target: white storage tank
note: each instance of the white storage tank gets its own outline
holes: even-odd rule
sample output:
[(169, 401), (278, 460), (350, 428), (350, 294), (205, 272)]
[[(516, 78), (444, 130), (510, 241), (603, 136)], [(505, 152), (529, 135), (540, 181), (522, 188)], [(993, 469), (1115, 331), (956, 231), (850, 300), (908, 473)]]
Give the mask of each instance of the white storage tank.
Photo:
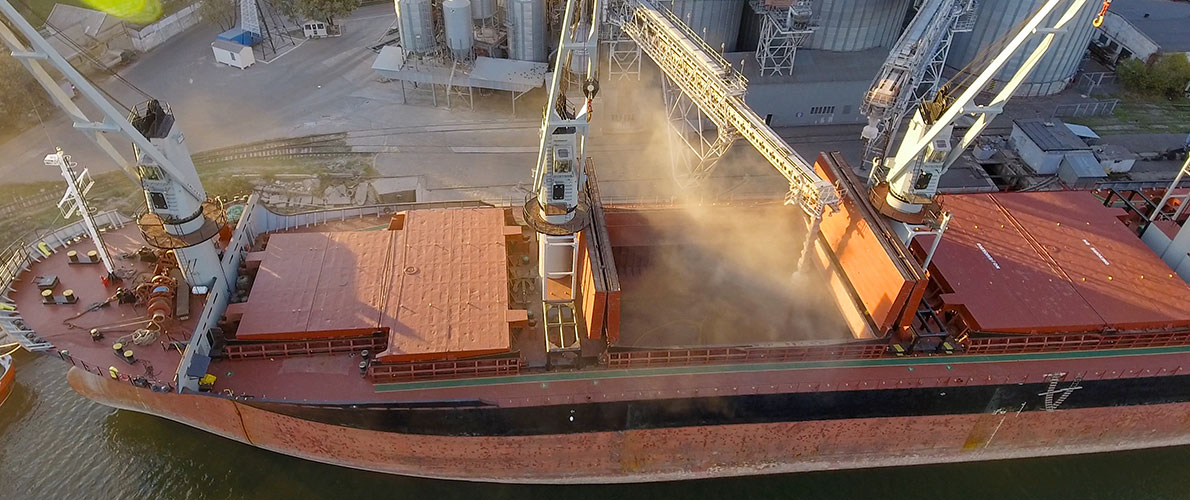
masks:
[[(1086, 2), (1078, 14), (1065, 25), (1065, 32), (1056, 35), (1047, 53), (1034, 68), (1017, 91), (1017, 96), (1041, 96), (1055, 94), (1066, 88), (1071, 78), (1075, 75), (1095, 29), (1091, 23), (1101, 6), (1099, 2)], [(993, 2), (979, 2), (976, 21), (971, 33), (957, 33), (954, 37), (946, 64), (953, 68), (965, 68), (987, 47), (994, 44), (1033, 14), (1044, 2), (1040, 0), (1000, 0)], [(1015, 73), (1027, 56), (1037, 47), (1041, 37), (1037, 37), (1022, 46), (995, 77), (998, 82), (1006, 81)], [(1045, 24), (1051, 25), (1061, 17), (1064, 7), (1058, 7), (1047, 19)], [(982, 58), (984, 65), (991, 58)]]
[(508, 39), (510, 59), (537, 62), (546, 62), (547, 57), (546, 48), (547, 33), (545, 26), (545, 0), (505, 0), (509, 27)]
[(497, 5), (496, 0), (471, 0), (471, 8), (472, 18), (475, 20), (489, 19), (495, 16)]
[(446, 44), (453, 58), (457, 60), (471, 60), (474, 36), (473, 32), (471, 4), (470, 0), (445, 0), (442, 4), (443, 17), (445, 30)]
[(880, 47), (891, 47), (899, 37), (910, 7), (910, 0), (814, 0), (812, 7), (818, 27), (805, 46), (811, 49), (835, 51), (860, 51)]
[(742, 18), (745, 8), (746, 0), (674, 0), (671, 9), (675, 16), (684, 22), (692, 31), (698, 35), (716, 52), (732, 52), (736, 50)]
[(434, 33), (431, 0), (395, 0), (395, 6), (400, 32), (401, 44), (406, 52), (415, 53), (423, 53), (433, 50), (436, 44)]

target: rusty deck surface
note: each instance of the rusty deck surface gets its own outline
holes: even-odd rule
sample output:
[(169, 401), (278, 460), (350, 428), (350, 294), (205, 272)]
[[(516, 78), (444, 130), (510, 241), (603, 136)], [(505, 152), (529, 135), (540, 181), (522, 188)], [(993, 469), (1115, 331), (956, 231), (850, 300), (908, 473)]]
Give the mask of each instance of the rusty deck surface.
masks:
[(1026, 333), (1100, 331), (1106, 329), (1135, 330), (1190, 326), (1190, 288), (1177, 276), (1117, 218), (1123, 211), (1106, 207), (1090, 192), (1064, 191), (1059, 192), (947, 195), (944, 205), (955, 215), (935, 256), (933, 266), (948, 292), (942, 296), (946, 306), (964, 312), (975, 328), (984, 331)]
[[(129, 345), (138, 361), (130, 365), (118, 357), (111, 346), (148, 322), (144, 305), (112, 304), (89, 312), (84, 312), (94, 303), (104, 301), (115, 293), (116, 285), (105, 286), (100, 277), (107, 273), (101, 264), (69, 264), (66, 252), (74, 250), (83, 255), (95, 248), (90, 239), (82, 239), (31, 265), (30, 269), (21, 274), (10, 296), (18, 306), (18, 312), (29, 327), (60, 350), (68, 351), (72, 357), (89, 365), (95, 371), (107, 372), (110, 366), (116, 367), (121, 373), (169, 382), (181, 359), (179, 350), (167, 347), (170, 341), (188, 341), (205, 302), (205, 295), (190, 295), (190, 318), (182, 321), (168, 321), (163, 325), (164, 331), (157, 339), (146, 345)], [(118, 272), (151, 273), (154, 265), (126, 256), (145, 245), (135, 224), (107, 232), (103, 236)], [(45, 305), (41, 303), (40, 291), (35, 282), (38, 276), (56, 276), (60, 283), (53, 289), (59, 297), (65, 289), (72, 289), (79, 300), (73, 305)], [(97, 342), (91, 340), (89, 330), (99, 328), (105, 338)], [(131, 286), (127, 281), (120, 286)], [(129, 324), (141, 320), (140, 324)]]

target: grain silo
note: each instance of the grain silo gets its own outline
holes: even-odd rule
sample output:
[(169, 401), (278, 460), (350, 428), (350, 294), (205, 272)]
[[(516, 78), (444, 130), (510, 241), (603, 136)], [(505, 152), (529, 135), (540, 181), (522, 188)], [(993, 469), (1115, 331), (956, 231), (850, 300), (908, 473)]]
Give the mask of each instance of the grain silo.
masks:
[[(1054, 94), (1064, 89), (1075, 74), (1085, 53), (1094, 30), (1092, 20), (1102, 4), (1087, 1), (1076, 17), (1066, 24), (1064, 33), (1057, 34), (1049, 50), (1015, 93), (1019, 96), (1038, 96)], [(993, 2), (979, 2), (976, 21), (972, 32), (955, 34), (946, 65), (958, 69), (966, 67), (979, 57), (981, 61), (987, 61), (991, 57), (979, 55), (989, 47), (996, 46), (998, 40), (1017, 31), (1018, 27), (1043, 4), (1043, 0), (1000, 0)], [(1017, 71), (1023, 61), (1038, 45), (1041, 37), (1035, 37), (1021, 48), (998, 74), (996, 80), (1004, 81)], [(1051, 25), (1059, 19), (1064, 9), (1057, 9), (1048, 16), (1045, 24)]]
[(697, 34), (714, 50), (718, 52), (731, 52), (735, 51), (746, 0), (674, 0), (671, 9), (675, 16), (682, 20), (693, 32)]
[(807, 43), (806, 48), (833, 51), (858, 51), (881, 47), (891, 47), (900, 36), (910, 5), (910, 0), (814, 0), (813, 11), (818, 27)]
[(509, 59), (539, 62), (547, 62), (546, 45), (547, 34), (545, 26), (545, 0), (505, 0), (507, 12), (509, 55)]
[(471, 0), (471, 6), (472, 18), (476, 20), (489, 19), (495, 16), (497, 7), (497, 3), (496, 0)]
[(434, 34), (431, 0), (395, 0), (395, 7), (399, 25), (401, 44), (406, 52), (415, 53), (425, 53), (435, 48), (436, 42)]
[(454, 59), (463, 61), (472, 59), (474, 41), (472, 22), (472, 12), (470, 0), (444, 0), (442, 6), (446, 44)]

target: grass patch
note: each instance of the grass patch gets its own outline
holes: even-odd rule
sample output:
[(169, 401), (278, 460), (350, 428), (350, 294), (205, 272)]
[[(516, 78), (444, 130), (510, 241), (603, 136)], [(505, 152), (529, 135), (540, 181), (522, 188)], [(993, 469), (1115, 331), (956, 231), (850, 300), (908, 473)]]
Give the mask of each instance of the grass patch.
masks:
[[(13, 5), (34, 27), (39, 28), (43, 26), (55, 4), (63, 4), (95, 10), (103, 10), (93, 5), (89, 4), (87, 0), (17, 0)], [(161, 11), (157, 19), (163, 18), (193, 3), (196, 0), (160, 0)], [(137, 26), (137, 23), (129, 23)]]
[(1171, 100), (1160, 98), (1151, 98), (1129, 93), (1116, 96), (1120, 101), (1112, 116), (1082, 117), (1071, 117), (1063, 118), (1064, 121), (1088, 126), (1110, 133), (1190, 133), (1190, 100), (1184, 99)]

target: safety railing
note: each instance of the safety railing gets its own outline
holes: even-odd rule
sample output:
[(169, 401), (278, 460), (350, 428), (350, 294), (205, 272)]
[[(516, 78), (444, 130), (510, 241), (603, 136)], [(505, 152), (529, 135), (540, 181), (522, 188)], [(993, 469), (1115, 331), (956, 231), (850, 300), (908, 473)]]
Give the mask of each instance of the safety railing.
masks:
[[(0, 332), (6, 333), (14, 341), (18, 342), (26, 349), (33, 352), (45, 351), (52, 348), (52, 344), (41, 339), (36, 333), (24, 323), (9, 296), (15, 282), (21, 274), (36, 262), (44, 258), (46, 253), (56, 252), (84, 236), (88, 230), (81, 220), (44, 234), (28, 233), (17, 238), (0, 253), (0, 307)], [(130, 222), (128, 218), (114, 211), (96, 213), (93, 218), (101, 230), (118, 229)]]
[(228, 358), (234, 360), (261, 358), (285, 358), (289, 357), (356, 352), (367, 350), (378, 352), (386, 347), (386, 338), (382, 335), (334, 339), (281, 342), (243, 343), (228, 344), (224, 350)]
[(385, 383), (464, 378), (474, 378), (495, 376), (516, 375), (521, 372), (523, 361), (518, 358), (501, 358), (497, 359), (465, 360), (416, 362), (393, 364), (372, 363), (368, 368), (368, 375), (373, 383)]
[(74, 358), (66, 351), (58, 351), (58, 357), (75, 367), (103, 378), (108, 378), (140, 388), (147, 388), (156, 392), (169, 393), (175, 390), (171, 383), (140, 375), (135, 375), (119, 371), (119, 367), (112, 365), (105, 367), (98, 364), (92, 365)]
[(967, 354), (1001, 354), (1099, 350), (1106, 349), (1147, 348), (1190, 345), (1190, 329), (1172, 332), (1156, 332), (1121, 334), (1056, 335), (986, 338), (975, 338), (970, 340), (966, 350)]
[(1053, 117), (1075, 117), (1104, 116), (1113, 114), (1115, 109), (1119, 103), (1119, 99), (1106, 100), (1082, 103), (1057, 105), (1052, 114)]
[(609, 357), (609, 367), (620, 368), (639, 368), (657, 366), (688, 365), (703, 365), (737, 363), (758, 363), (874, 359), (884, 356), (888, 350), (888, 345), (882, 344), (840, 345), (839, 344), (765, 348), (741, 347), (655, 350), (611, 353)]

